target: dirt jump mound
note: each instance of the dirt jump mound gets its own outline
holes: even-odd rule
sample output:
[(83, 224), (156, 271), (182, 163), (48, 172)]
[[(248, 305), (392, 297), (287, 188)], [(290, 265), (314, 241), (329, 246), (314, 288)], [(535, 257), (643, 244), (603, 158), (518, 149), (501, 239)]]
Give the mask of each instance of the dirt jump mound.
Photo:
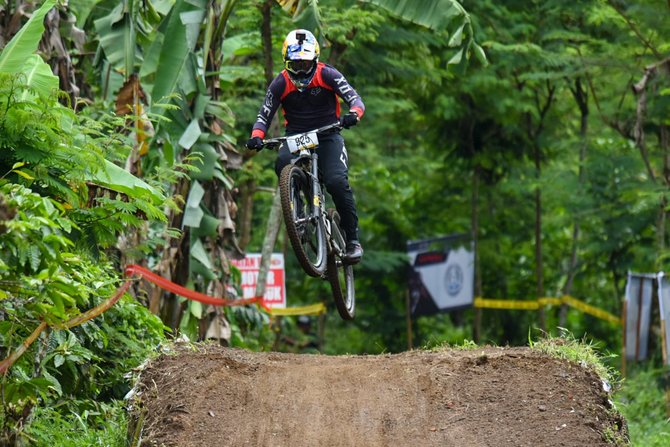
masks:
[(627, 438), (625, 422), (613, 408), (602, 380), (593, 371), (574, 363), (549, 357), (527, 348), (478, 348), (471, 350), (414, 351), (398, 354), (362, 356), (332, 356), (303, 354), (257, 353), (211, 345), (175, 347), (176, 351), (154, 359), (141, 374), (134, 399), (134, 422), (130, 424), (142, 446), (388, 446), (613, 446)]

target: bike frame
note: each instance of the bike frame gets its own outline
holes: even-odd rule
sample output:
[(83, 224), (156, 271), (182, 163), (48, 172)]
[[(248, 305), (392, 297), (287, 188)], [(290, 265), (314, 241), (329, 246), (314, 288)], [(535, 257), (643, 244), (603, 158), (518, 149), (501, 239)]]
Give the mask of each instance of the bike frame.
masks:
[[(319, 178), (318, 167), (318, 161), (319, 157), (316, 151), (318, 146), (308, 149), (303, 149), (295, 159), (291, 160), (291, 163), (302, 167), (306, 174), (310, 176), (312, 193), (311, 215), (306, 218), (321, 220), (326, 230), (326, 237), (329, 253), (334, 252), (338, 257), (342, 257), (345, 251), (344, 245), (340, 246), (344, 241), (344, 237), (330, 221), (327, 217), (325, 211), (325, 195)], [(339, 126), (339, 122), (316, 130), (317, 134)], [(337, 239), (334, 238), (333, 231), (337, 232)], [(309, 170), (304, 165), (309, 162)]]
[[(324, 214), (323, 208), (325, 199), (318, 176), (318, 155), (314, 147), (314, 149), (307, 151), (291, 161), (293, 164), (301, 166), (306, 173), (311, 179), (312, 199), (311, 205), (312, 213), (308, 218), (313, 218), (323, 220)], [(309, 163), (309, 170), (305, 168), (304, 163)]]
[[(319, 146), (319, 134), (334, 128), (342, 128), (338, 122), (318, 129), (290, 136), (276, 138), (264, 141), (265, 146), (276, 147), (284, 143), (293, 156), (289, 165), (284, 168), (280, 176), (280, 191), (283, 211), (286, 222), (289, 237), (299, 262), (307, 274), (314, 277), (320, 277), (330, 282), (335, 303), (341, 317), (346, 320), (353, 320), (355, 311), (355, 293), (353, 267), (345, 262), (346, 244), (340, 225), (340, 216), (334, 208), (326, 210), (325, 186), (321, 182), (319, 176), (319, 156), (316, 152)], [(303, 240), (305, 228), (315, 228), (313, 235), (317, 237), (316, 244)], [(312, 202), (308, 204), (293, 201), (296, 193), (305, 200)], [(303, 178), (311, 183), (311, 187), (302, 183), (296, 186), (296, 182), (303, 182)], [(296, 204), (301, 211), (299, 216), (295, 211)], [(313, 253), (317, 256), (316, 260), (309, 259)]]

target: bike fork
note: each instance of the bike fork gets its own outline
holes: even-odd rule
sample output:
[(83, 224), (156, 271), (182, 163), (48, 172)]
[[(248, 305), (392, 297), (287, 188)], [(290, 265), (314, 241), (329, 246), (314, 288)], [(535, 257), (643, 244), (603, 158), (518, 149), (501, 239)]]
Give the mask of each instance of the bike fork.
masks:
[(312, 156), (311, 163), (312, 191), (312, 209), (314, 210), (313, 215), (318, 222), (323, 225), (328, 243), (330, 249), (338, 250), (333, 245), (332, 240), (332, 236), (334, 229), (332, 224), (325, 211), (325, 200), (318, 174), (318, 155), (314, 150), (311, 155)]
[(322, 219), (323, 215), (322, 208), (323, 205), (322, 200), (322, 193), (318, 175), (318, 154), (314, 151), (312, 154), (311, 172), (312, 182), (312, 207), (315, 211), (314, 214), (317, 219)]

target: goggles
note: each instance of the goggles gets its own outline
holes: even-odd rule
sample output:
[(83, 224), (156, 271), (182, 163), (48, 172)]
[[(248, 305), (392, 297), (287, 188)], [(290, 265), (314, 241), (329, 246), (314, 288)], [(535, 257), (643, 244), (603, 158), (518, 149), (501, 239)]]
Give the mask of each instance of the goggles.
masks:
[(287, 60), (285, 64), (287, 70), (292, 73), (300, 75), (300, 74), (305, 75), (311, 71), (314, 66), (314, 60)]

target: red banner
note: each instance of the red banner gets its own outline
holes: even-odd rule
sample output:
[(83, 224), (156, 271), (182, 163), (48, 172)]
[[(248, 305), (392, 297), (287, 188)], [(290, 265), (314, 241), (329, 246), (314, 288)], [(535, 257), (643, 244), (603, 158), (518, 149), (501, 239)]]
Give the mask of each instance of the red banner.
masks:
[[(279, 253), (274, 253), (271, 258), (270, 267), (267, 274), (265, 292), (263, 298), (264, 305), (271, 308), (286, 308), (286, 301), (284, 259), (283, 254)], [(261, 254), (255, 253), (251, 253), (241, 260), (231, 260), (231, 263), (239, 269), (241, 273), (241, 286), (244, 299), (254, 297), (260, 268)]]

